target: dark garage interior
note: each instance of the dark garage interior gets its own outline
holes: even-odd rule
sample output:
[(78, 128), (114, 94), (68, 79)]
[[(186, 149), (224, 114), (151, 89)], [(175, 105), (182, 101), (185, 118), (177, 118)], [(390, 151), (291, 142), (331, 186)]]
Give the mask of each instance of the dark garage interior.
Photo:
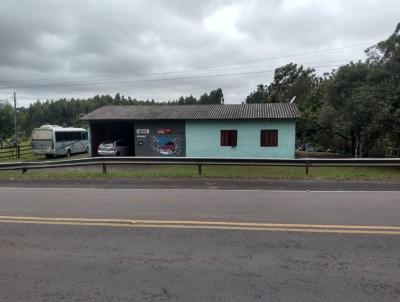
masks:
[(91, 143), (92, 151), (92, 156), (98, 156), (98, 147), (101, 142), (109, 140), (124, 140), (128, 142), (132, 146), (130, 151), (130, 155), (133, 156), (135, 155), (134, 132), (134, 122), (115, 122), (111, 121), (109, 122), (99, 122), (91, 123), (91, 135), (92, 139)]

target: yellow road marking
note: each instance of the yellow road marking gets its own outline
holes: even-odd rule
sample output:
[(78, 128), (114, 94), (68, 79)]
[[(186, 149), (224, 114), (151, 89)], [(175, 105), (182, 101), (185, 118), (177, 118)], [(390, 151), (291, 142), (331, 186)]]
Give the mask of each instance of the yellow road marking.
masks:
[(362, 229), (385, 230), (400, 230), (400, 226), (377, 226), (355, 225), (335, 225), (329, 224), (325, 225), (315, 224), (291, 224), (269, 223), (234, 222), (228, 221), (204, 221), (182, 220), (149, 220), (127, 219), (112, 219), (90, 218), (63, 218), (57, 217), (53, 218), (49, 217), (11, 216), (0, 216), (0, 223), (4, 220), (8, 222), (17, 220), (22, 221), (57, 222), (89, 223), (121, 224), (151, 224), (160, 225), (164, 224), (173, 225), (187, 225), (216, 226), (233, 226), (256, 227), (269, 227), (273, 228), (277, 227), (288, 228), (311, 228), (334, 229)]
[(344, 229), (367, 229), (396, 230), (400, 230), (400, 226), (372, 226), (340, 225), (327, 225), (305, 224), (290, 224), (268, 223), (257, 223), (235, 222), (223, 222), (201, 221), (171, 221), (149, 220), (134, 220), (136, 224), (142, 223), (147, 224), (161, 224), (184, 225), (195, 225), (228, 226), (234, 226), (257, 227), (269, 227), (296, 228), (309, 228)]
[(33, 217), (9, 216), (0, 216), (0, 222), (7, 223), (63, 225), (90, 226), (128, 227), (147, 228), (163, 228), (186, 229), (203, 229), (226, 230), (272, 231), (289, 232), (324, 233), (351, 234), (370, 234), (393, 235), (400, 235), (400, 226), (368, 226), (346, 225), (325, 225), (303, 224), (285, 224), (263, 223), (229, 222), (197, 221), (179, 221), (157, 220), (140, 220), (118, 219), (65, 218)]

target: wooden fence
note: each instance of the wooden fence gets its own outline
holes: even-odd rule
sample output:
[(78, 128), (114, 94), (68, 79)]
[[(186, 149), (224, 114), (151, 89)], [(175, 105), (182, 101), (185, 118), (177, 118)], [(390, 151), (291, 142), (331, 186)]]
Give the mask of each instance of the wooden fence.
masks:
[(22, 157), (24, 157), (24, 155), (32, 154), (32, 149), (31, 145), (25, 144), (27, 145), (18, 145), (15, 147), (0, 148), (0, 160), (5, 159), (14, 159), (12, 158), (18, 159)]

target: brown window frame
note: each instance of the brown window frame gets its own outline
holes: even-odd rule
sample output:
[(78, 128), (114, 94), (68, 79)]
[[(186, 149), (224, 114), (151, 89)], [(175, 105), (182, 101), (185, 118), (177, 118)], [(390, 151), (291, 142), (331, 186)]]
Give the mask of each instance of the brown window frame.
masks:
[(237, 130), (221, 130), (220, 133), (220, 146), (224, 146), (235, 147), (237, 146)]
[(279, 136), (279, 132), (278, 129), (262, 129), (260, 132), (260, 146), (263, 147), (278, 147)]

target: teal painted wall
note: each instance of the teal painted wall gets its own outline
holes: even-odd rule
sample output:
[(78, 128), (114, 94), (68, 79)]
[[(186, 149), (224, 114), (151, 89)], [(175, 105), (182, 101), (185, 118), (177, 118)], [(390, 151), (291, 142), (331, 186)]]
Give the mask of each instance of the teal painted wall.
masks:
[(89, 122), (88, 129), (88, 137), (89, 153), (89, 157), (93, 157), (92, 144), (92, 139), (91, 126)]
[[(294, 158), (295, 150), (295, 140), (296, 124), (295, 120), (252, 120), (244, 121), (240, 120), (234, 121), (200, 121), (186, 120), (186, 156), (191, 157), (238, 157), (261, 158)], [(260, 129), (278, 129), (278, 147), (260, 147)], [(237, 147), (220, 146), (220, 130), (237, 130)]]

